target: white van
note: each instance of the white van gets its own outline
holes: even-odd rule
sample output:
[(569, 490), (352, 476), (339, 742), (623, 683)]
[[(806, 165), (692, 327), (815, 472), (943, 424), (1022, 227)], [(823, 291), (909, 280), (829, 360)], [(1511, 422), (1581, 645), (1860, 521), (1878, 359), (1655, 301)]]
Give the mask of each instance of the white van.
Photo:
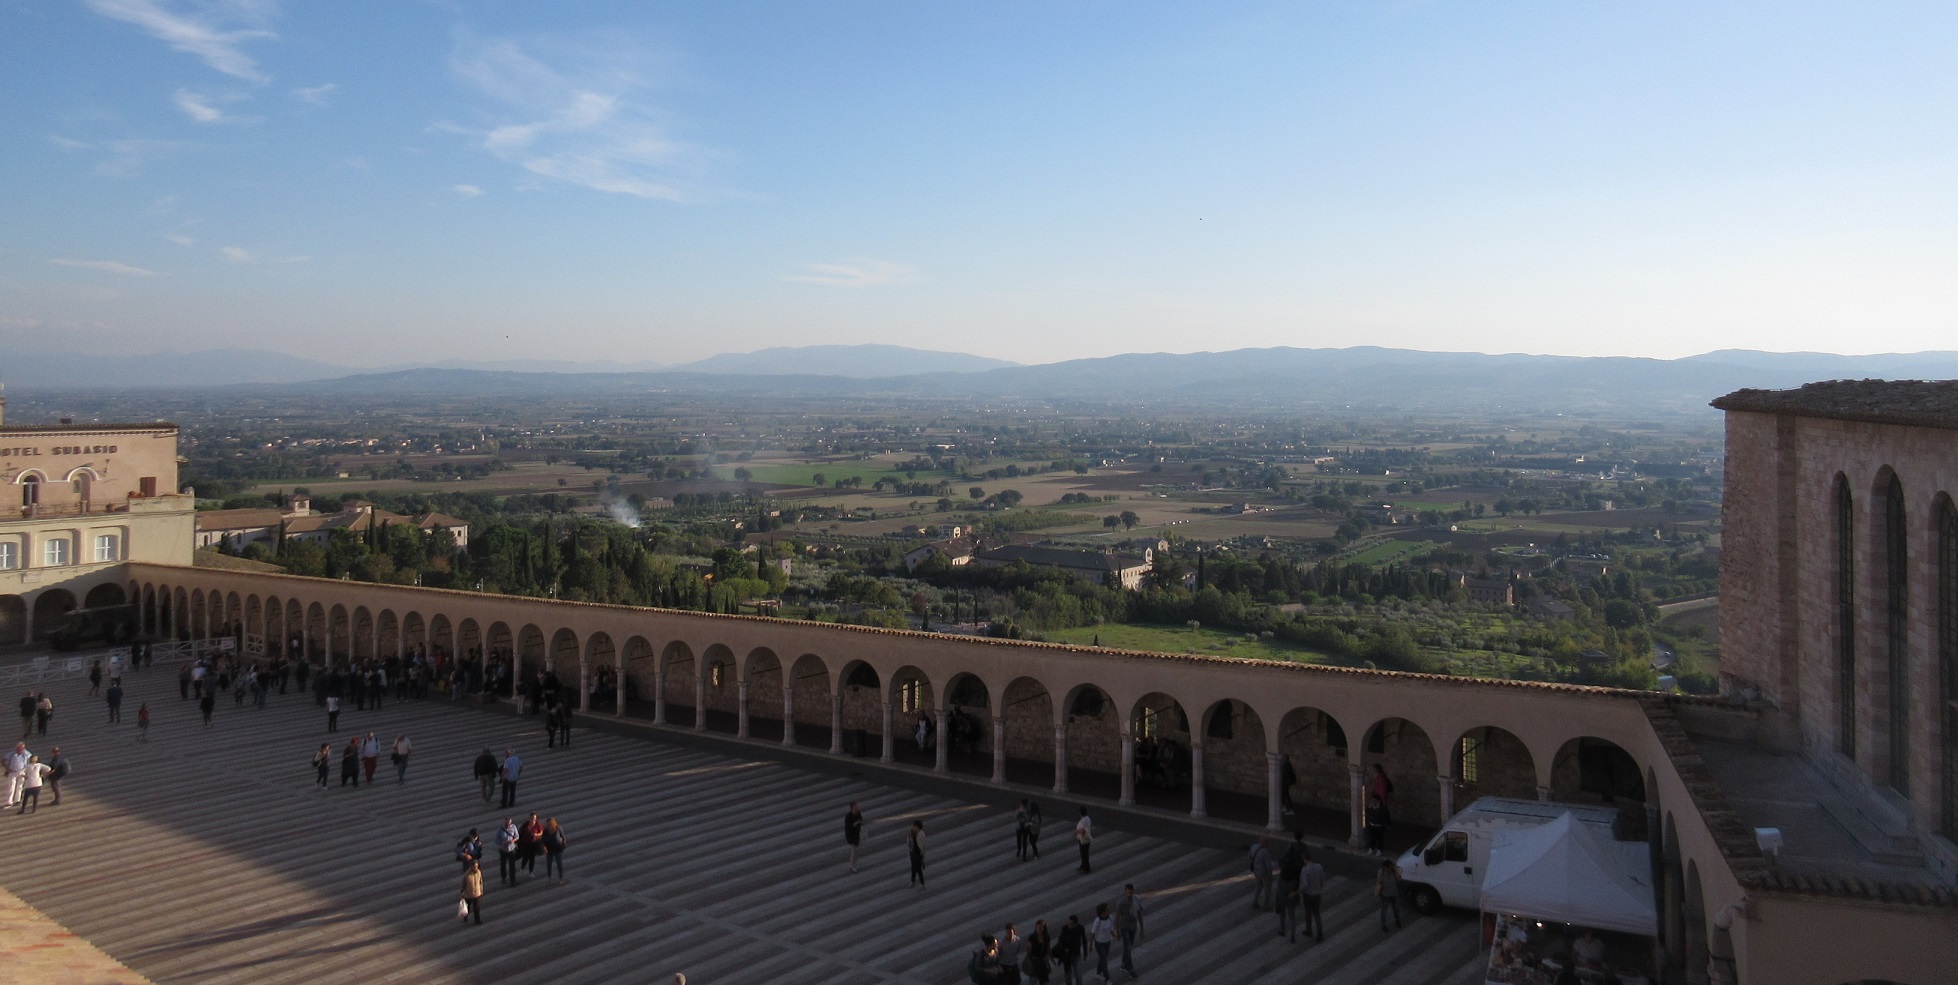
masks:
[(1478, 910), (1481, 886), (1494, 839), (1497, 832), (1539, 826), (1569, 811), (1580, 822), (1595, 826), (1604, 837), (1611, 838), (1618, 811), (1614, 808), (1484, 796), (1447, 821), (1428, 843), (1410, 850), (1399, 858), (1404, 896), (1418, 912), (1432, 913), (1443, 905)]

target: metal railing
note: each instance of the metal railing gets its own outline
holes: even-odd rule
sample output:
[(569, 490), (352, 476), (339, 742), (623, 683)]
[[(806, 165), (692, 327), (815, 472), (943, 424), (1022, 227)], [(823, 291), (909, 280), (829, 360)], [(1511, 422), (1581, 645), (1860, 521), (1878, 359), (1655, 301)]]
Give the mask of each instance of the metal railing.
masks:
[(23, 688), (31, 689), (37, 685), (50, 681), (80, 676), (86, 665), (86, 658), (79, 656), (52, 657), (42, 656), (23, 664), (0, 666), (0, 692)]

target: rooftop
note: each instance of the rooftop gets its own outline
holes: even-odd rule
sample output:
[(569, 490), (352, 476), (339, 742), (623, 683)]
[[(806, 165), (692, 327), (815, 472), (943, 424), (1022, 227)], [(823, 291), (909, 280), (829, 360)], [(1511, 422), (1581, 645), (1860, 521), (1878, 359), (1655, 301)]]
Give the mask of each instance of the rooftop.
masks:
[(1721, 410), (1763, 413), (1958, 430), (1958, 380), (1922, 381), (1869, 380), (1822, 381), (1787, 390), (1742, 389), (1713, 400), (1712, 406)]
[(156, 421), (144, 423), (112, 423), (94, 422), (21, 425), (9, 424), (0, 426), (0, 434), (71, 433), (112, 432), (117, 433), (178, 431), (178, 425), (168, 422)]

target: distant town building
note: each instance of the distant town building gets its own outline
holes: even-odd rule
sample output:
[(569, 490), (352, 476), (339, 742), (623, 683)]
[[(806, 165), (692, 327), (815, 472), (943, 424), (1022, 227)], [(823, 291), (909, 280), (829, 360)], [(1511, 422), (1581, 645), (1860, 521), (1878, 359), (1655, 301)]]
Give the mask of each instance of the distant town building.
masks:
[(196, 547), (201, 549), (222, 543), (235, 552), (253, 544), (276, 546), (283, 530), (285, 540), (325, 543), (334, 529), (345, 529), (364, 534), (367, 530), (406, 526), (427, 533), (439, 529), (448, 531), (458, 549), (468, 547), (469, 525), (463, 520), (433, 511), (415, 518), (389, 511), (362, 500), (347, 500), (340, 511), (324, 514), (312, 511), (309, 496), (295, 495), (288, 499), (288, 509), (254, 508), (203, 511), (196, 514)]
[(1141, 588), (1142, 579), (1153, 569), (1153, 550), (1145, 549), (1140, 556), (1128, 556), (1033, 545), (1008, 545), (978, 552), (972, 560), (982, 568), (1004, 567), (1016, 562), (1023, 562), (1033, 566), (1056, 569), (1086, 581), (1133, 590)]

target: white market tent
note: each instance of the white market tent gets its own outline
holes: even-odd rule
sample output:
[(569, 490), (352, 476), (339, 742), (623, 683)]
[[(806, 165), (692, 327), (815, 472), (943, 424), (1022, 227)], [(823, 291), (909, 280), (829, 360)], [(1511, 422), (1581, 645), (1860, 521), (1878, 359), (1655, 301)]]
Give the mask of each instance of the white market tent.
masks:
[(1602, 835), (1567, 812), (1552, 821), (1535, 827), (1497, 833), (1484, 875), (1480, 906), (1484, 911), (1648, 936), (1657, 934), (1656, 913), (1650, 877), (1649, 847), (1642, 843), (1616, 842)]

